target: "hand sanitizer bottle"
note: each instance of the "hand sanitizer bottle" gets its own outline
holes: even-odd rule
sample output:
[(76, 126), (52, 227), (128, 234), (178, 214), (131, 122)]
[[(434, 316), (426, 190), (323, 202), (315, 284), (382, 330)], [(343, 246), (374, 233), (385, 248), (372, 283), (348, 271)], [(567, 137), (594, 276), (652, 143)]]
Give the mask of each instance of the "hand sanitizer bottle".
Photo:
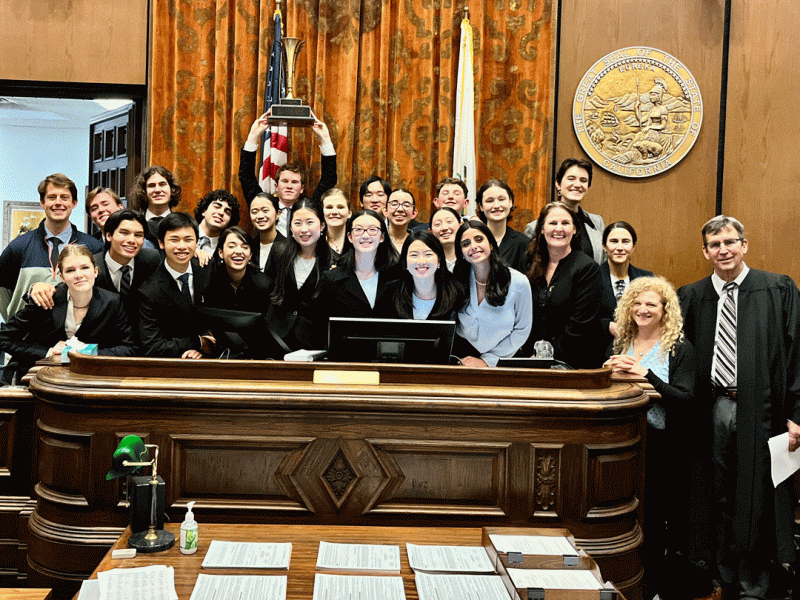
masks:
[(187, 511), (185, 519), (181, 525), (180, 532), (180, 550), (182, 554), (193, 554), (197, 551), (198, 543), (198, 525), (194, 518), (192, 510), (195, 503), (194, 501), (187, 502)]

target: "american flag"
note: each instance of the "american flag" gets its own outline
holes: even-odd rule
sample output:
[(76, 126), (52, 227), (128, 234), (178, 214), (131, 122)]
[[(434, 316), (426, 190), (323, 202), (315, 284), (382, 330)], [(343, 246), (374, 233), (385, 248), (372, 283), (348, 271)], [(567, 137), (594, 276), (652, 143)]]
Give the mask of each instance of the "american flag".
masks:
[[(262, 160), (259, 172), (259, 183), (263, 191), (269, 193), (274, 193), (276, 189), (275, 173), (280, 166), (286, 163), (288, 146), (287, 129), (285, 125), (273, 125), (262, 135)], [(265, 91), (264, 106), (265, 112), (285, 95), (285, 87), (282, 69), (282, 22), (280, 9), (276, 9), (274, 16), (274, 33), (272, 47)]]

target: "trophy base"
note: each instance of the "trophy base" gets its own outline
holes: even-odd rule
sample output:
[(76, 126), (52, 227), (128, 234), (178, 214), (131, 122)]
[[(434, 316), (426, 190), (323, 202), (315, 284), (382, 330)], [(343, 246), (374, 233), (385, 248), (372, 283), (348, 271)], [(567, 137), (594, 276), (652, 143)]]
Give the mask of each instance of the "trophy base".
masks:
[(277, 104), (272, 105), (271, 110), (271, 114), (268, 118), (269, 124), (276, 124), (285, 125), (289, 127), (308, 127), (313, 125), (315, 121), (310, 106), (304, 105), (300, 99), (294, 98), (284, 98)]

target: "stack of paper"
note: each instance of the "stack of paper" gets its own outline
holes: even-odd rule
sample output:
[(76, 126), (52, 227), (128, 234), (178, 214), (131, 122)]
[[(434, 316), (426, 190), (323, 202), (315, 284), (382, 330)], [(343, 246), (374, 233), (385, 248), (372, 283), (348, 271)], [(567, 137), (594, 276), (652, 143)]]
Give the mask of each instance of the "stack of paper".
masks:
[(419, 600), (509, 600), (509, 593), (499, 575), (444, 574), (431, 574), (419, 572), (414, 575)]
[(88, 580), (84, 581), (79, 594), (79, 600), (129, 600), (133, 598), (146, 598), (150, 600), (178, 600), (174, 582), (174, 568), (161, 565), (155, 565), (146, 567), (132, 568), (120, 568), (99, 572), (97, 580)]
[(490, 534), (489, 537), (496, 551), (502, 553), (518, 552), (524, 555), (535, 555), (539, 556), (552, 555), (556, 556), (563, 555), (575, 555), (577, 551), (565, 536), (556, 536), (518, 535)]
[(213, 540), (210, 545), (202, 564), (203, 568), (243, 568), (266, 569), (288, 569), (292, 551), (292, 543), (250, 543)]
[(317, 573), (315, 576), (313, 600), (405, 600), (404, 584), (402, 577), (386, 576), (363, 576), (341, 575)]
[(345, 544), (330, 543), (321, 541), (319, 547), (317, 565), (317, 569), (324, 570), (375, 571), (400, 573), (400, 557), (399, 546), (393, 545)]
[(285, 600), (287, 587), (287, 575), (276, 576), (228, 575), (211, 575), (200, 573), (198, 577), (191, 596), (190, 600)]
[(516, 589), (533, 588), (571, 590), (599, 590), (604, 588), (603, 584), (599, 582), (590, 570), (574, 570), (560, 569), (556, 570), (540, 569), (519, 569), (509, 568), (508, 573)]
[(492, 563), (483, 547), (421, 545), (406, 543), (410, 568), (416, 571), (478, 573), (494, 573), (495, 569)]

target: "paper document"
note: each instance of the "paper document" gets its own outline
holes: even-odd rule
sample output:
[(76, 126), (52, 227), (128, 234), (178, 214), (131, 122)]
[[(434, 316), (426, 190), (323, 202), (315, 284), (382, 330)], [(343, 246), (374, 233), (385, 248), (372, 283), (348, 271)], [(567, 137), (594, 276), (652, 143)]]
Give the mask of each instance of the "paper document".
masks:
[(399, 545), (345, 544), (331, 543), (320, 541), (317, 564), (318, 569), (340, 570), (400, 572), (400, 556)]
[(494, 573), (495, 569), (484, 548), (480, 546), (476, 547), (466, 546), (447, 546), (421, 545), (406, 543), (410, 568), (415, 570), (442, 572), (483, 573)]
[(129, 600), (133, 598), (146, 598), (150, 600), (179, 600), (174, 585), (174, 568), (163, 565), (153, 565), (153, 566), (134, 568), (120, 568), (98, 572), (101, 600)]
[(489, 537), (496, 550), (501, 553), (519, 552), (525, 555), (549, 555), (558, 556), (577, 554), (577, 549), (573, 547), (567, 538), (562, 536), (509, 535), (501, 534), (490, 534)]
[(800, 469), (800, 449), (790, 453), (788, 449), (789, 441), (789, 436), (788, 431), (771, 438), (768, 443), (771, 457), (771, 470), (773, 485), (776, 487), (799, 469)]
[(287, 588), (287, 575), (213, 575), (200, 573), (197, 578), (190, 600), (285, 600)]
[(99, 580), (95, 579), (94, 580), (88, 579), (82, 582), (77, 600), (100, 600), (100, 591)]
[(405, 600), (404, 584), (402, 577), (386, 576), (365, 576), (343, 575), (316, 573), (314, 583), (313, 600)]
[(419, 572), (414, 575), (419, 600), (509, 600), (509, 593), (499, 575), (442, 574), (431, 574)]
[(292, 543), (248, 543), (213, 540), (210, 545), (202, 564), (202, 568), (244, 568), (267, 569), (288, 569), (292, 551)]
[(508, 573), (516, 588), (529, 588), (583, 590), (599, 590), (604, 588), (603, 584), (598, 580), (590, 570), (571, 570), (561, 569), (557, 570), (545, 569), (519, 569), (509, 568)]

